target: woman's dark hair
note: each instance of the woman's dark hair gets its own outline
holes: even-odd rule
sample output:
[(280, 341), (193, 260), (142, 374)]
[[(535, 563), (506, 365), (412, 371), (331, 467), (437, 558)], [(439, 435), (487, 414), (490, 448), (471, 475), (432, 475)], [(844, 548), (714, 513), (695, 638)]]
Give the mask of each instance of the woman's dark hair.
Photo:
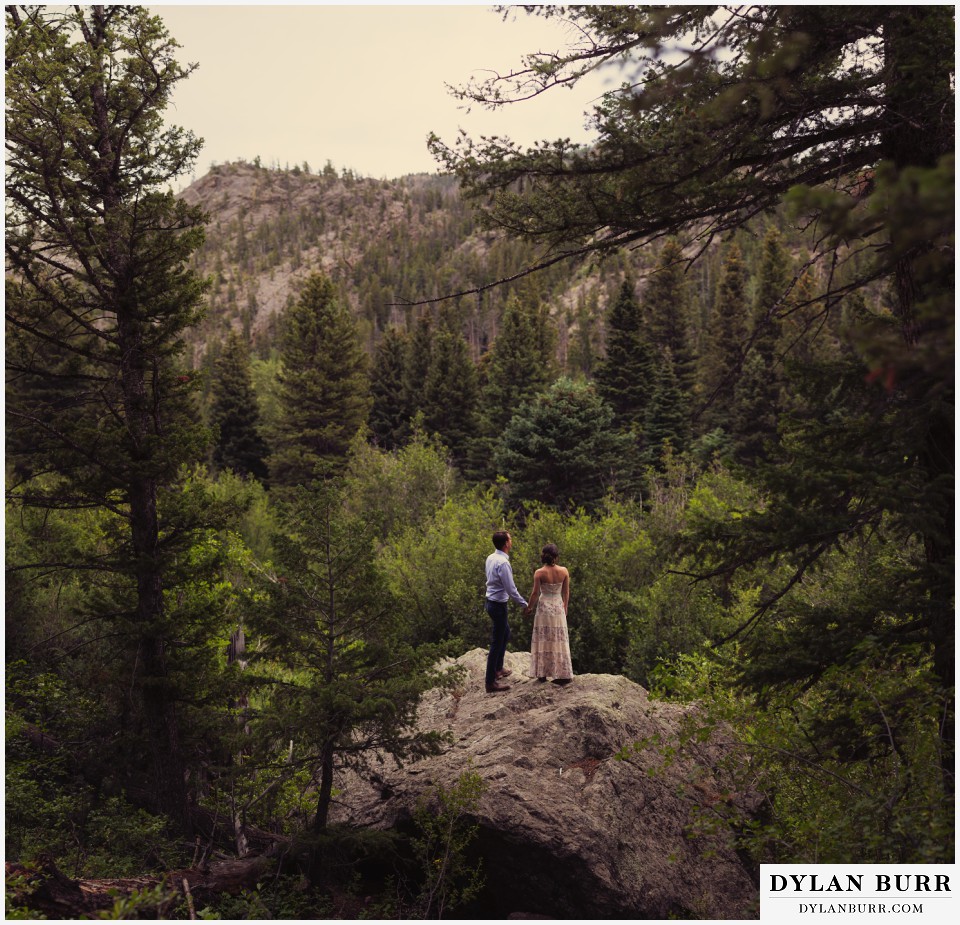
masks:
[(551, 543), (544, 546), (541, 552), (541, 560), (544, 565), (553, 565), (559, 557), (559, 549), (555, 544)]

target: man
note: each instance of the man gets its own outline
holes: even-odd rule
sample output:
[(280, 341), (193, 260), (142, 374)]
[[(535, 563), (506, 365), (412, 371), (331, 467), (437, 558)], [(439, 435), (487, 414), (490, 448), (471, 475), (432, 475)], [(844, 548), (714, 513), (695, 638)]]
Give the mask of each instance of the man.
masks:
[(509, 676), (513, 671), (503, 668), (506, 647), (510, 636), (508, 620), (508, 602), (511, 598), (525, 610), (527, 603), (516, 588), (509, 559), (509, 553), (512, 546), (512, 539), (508, 531), (496, 531), (492, 537), (495, 551), (486, 558), (486, 596), (485, 607), (493, 623), (491, 646), (488, 656), (485, 681), (486, 693), (509, 690), (509, 686), (498, 683), (500, 678)]

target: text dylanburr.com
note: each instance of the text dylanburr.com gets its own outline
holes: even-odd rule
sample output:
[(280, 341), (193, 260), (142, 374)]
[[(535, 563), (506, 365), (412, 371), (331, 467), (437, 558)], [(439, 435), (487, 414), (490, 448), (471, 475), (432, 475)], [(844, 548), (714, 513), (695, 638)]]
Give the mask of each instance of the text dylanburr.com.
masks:
[(936, 923), (955, 923), (960, 909), (956, 901), (956, 892), (960, 885), (955, 865), (790, 865), (761, 865), (760, 920), (773, 923), (809, 922), (817, 920), (824, 923), (900, 921), (929, 925)]

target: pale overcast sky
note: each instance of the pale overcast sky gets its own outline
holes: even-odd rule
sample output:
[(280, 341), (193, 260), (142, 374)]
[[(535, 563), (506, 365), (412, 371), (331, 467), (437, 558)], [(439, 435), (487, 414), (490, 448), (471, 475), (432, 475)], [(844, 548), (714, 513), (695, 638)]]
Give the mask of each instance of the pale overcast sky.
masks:
[(329, 159), (338, 168), (348, 167), (365, 176), (393, 178), (412, 172), (436, 172), (437, 166), (425, 148), (429, 131), (452, 143), (460, 126), (472, 135), (504, 134), (523, 144), (559, 137), (586, 140), (583, 113), (609, 83), (596, 78), (591, 86), (569, 91), (561, 89), (494, 114), (476, 107), (468, 114), (444, 86), (463, 83), (487, 69), (506, 71), (518, 65), (524, 52), (561, 50), (570, 34), (570, 26), (517, 12), (506, 21), (488, 5), (214, 5), (178, 4), (151, 6), (182, 46), (180, 62), (199, 62), (199, 69), (175, 92), (169, 118), (206, 140), (195, 171), (202, 176), (212, 164), (259, 156), (264, 164), (296, 165), (306, 161), (316, 170)]

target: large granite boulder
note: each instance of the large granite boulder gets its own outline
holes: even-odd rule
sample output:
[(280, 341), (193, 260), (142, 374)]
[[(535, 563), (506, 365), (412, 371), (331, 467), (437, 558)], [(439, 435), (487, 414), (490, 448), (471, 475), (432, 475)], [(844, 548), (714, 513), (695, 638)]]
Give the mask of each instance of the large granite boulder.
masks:
[[(481, 830), (475, 845), (483, 858), (486, 886), (479, 907), (488, 916), (583, 918), (749, 918), (757, 916), (758, 888), (734, 847), (728, 818), (751, 813), (751, 796), (732, 791), (721, 765), (731, 746), (715, 733), (705, 742), (687, 745), (666, 761), (662, 747), (679, 742), (685, 721), (695, 716), (693, 708), (651, 700), (642, 687), (618, 675), (580, 675), (566, 687), (526, 677), (529, 653), (508, 653), (505, 666), (513, 670), (508, 693), (486, 694), (483, 682), (486, 650), (476, 649), (456, 660), (467, 670), (463, 684), (453, 691), (428, 691), (420, 707), (421, 728), (451, 731), (454, 742), (443, 754), (398, 768), (387, 761), (373, 783), (349, 775), (343, 779), (334, 820), (378, 828), (407, 827), (417, 800), (436, 784), (448, 787), (470, 766), (488, 783), (476, 813)], [(623, 746), (645, 741), (651, 743), (616, 759)]]

